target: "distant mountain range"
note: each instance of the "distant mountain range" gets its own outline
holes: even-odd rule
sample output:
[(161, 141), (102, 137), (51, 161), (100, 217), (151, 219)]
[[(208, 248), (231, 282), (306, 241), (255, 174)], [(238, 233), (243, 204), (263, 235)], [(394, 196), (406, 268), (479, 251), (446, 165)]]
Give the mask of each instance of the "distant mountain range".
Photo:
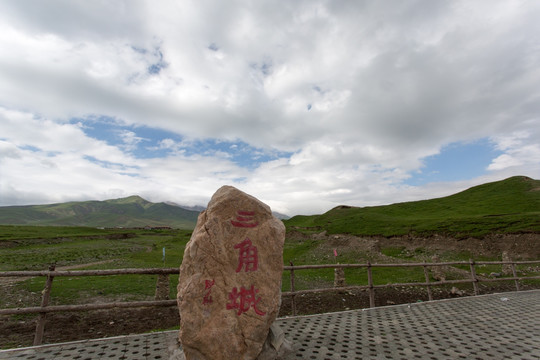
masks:
[(101, 201), (94, 201), (72, 202), (44, 205), (14, 206), (0, 207), (0, 224), (5, 224), (65, 226), (117, 227), (143, 227), (148, 226), (153, 227), (164, 226), (188, 229), (194, 228), (200, 210), (192, 210), (165, 203), (152, 203), (138, 196), (132, 196), (125, 198)]
[[(504, 180), (480, 185), (450, 196), (435, 199), (361, 208), (342, 205), (320, 215), (288, 217), (282, 214), (274, 213), (276, 217), (285, 220), (285, 224), (288, 228), (325, 230), (329, 233), (346, 233), (360, 235), (376, 235), (391, 236), (411, 234), (451, 234), (458, 233), (479, 235), (496, 232), (540, 232), (540, 181), (521, 176), (516, 176)], [(102, 201), (71, 202), (46, 205), (12, 206), (0, 207), (0, 224), (21, 225), (78, 226), (105, 227), (166, 227), (189, 229), (194, 229), (199, 214), (204, 208), (199, 206), (186, 208), (173, 203), (152, 203), (138, 196), (132, 196), (125, 198)]]
[[(92, 201), (72, 202), (44, 205), (12, 206), (0, 207), (0, 224), (19, 225), (77, 226), (104, 227), (164, 227), (191, 229), (195, 227), (199, 213), (205, 209), (203, 206), (186, 207), (170, 202), (152, 203), (138, 196), (101, 201)], [(281, 219), (288, 219), (286, 215), (274, 213), (275, 216)]]

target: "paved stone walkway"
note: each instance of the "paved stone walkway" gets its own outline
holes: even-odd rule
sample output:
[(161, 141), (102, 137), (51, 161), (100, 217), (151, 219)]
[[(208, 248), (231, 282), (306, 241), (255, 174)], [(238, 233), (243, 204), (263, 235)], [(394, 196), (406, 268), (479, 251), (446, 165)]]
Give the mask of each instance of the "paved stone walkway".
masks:
[[(294, 350), (285, 360), (298, 359), (514, 359), (540, 360), (540, 290), (534, 290), (410, 304), (299, 317), (282, 318), (277, 321), (289, 340), (293, 343)], [(92, 340), (0, 351), (0, 359), (40, 360), (57, 359), (126, 359), (133, 360), (168, 359), (176, 347), (177, 330), (148, 334)]]

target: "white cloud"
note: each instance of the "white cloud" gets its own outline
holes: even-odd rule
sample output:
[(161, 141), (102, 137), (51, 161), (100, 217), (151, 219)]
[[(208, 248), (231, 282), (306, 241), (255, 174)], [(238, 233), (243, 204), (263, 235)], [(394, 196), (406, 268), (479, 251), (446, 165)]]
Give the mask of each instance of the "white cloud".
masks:
[(530, 129), (538, 129), (532, 133), (525, 131), (517, 131), (511, 134), (497, 137), (493, 139), (497, 144), (497, 148), (505, 152), (493, 160), (487, 169), (493, 171), (511, 169), (528, 169), (534, 171), (540, 168), (540, 142), (538, 141), (540, 134), (540, 121), (536, 121), (536, 127)]
[[(404, 1), (399, 3), (334, 1), (262, 1), (248, 4), (241, 2), (134, 1), (98, 2), (47, 1), (35, 4), (11, 0), (0, 2), (0, 129), (2, 176), (0, 180), (2, 204), (102, 196), (122, 193), (144, 193), (163, 200), (203, 202), (225, 182), (259, 195), (285, 213), (318, 213), (338, 204), (367, 205), (440, 195), (482, 181), (520, 174), (540, 178), (538, 139), (540, 100), (539, 3), (528, 1)], [(463, 182), (414, 188), (403, 185), (404, 179), (422, 168), (422, 158), (438, 153), (446, 144), (491, 138), (503, 153), (491, 162), (484, 177)], [(113, 146), (84, 134), (85, 119), (104, 115), (129, 125), (163, 128), (189, 140), (162, 139), (153, 149), (170, 150), (166, 158), (137, 159), (132, 152), (147, 142), (130, 128), (122, 133), (123, 146)], [(242, 142), (260, 150), (294, 152), (293, 156), (264, 163), (250, 171), (237, 165), (225, 150), (190, 156), (184, 150), (198, 139), (217, 139)], [(30, 171), (50, 185), (45, 196), (21, 176)], [(82, 124), (78, 125), (68, 121), (76, 116)]]
[(139, 143), (140, 143), (145, 140), (144, 138), (140, 137), (137, 136), (135, 132), (127, 130), (122, 130), (118, 133), (124, 143), (123, 147), (127, 152), (132, 151), (136, 149)]
[(174, 149), (178, 146), (175, 145), (177, 145), (174, 140), (167, 138), (162, 140), (161, 140), (159, 144), (159, 147), (163, 149)]
[(63, 153), (73, 153), (79, 156), (86, 156), (93, 157), (101, 161), (124, 164), (130, 166), (134, 165), (134, 159), (128, 157), (121, 151), (115, 147), (110, 146), (103, 142), (86, 136), (78, 124), (68, 124), (55, 122), (51, 120), (35, 117), (26, 113), (0, 108), (0, 130), (1, 138), (8, 141), (12, 144), (19, 147), (33, 147), (44, 153), (62, 154)]

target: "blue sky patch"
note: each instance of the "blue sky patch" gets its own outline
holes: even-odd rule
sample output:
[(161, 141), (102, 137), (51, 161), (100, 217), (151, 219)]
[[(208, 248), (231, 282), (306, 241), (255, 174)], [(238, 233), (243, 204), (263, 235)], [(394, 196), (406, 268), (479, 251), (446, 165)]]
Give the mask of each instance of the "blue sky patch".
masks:
[(146, 49), (139, 47), (135, 46), (131, 46), (132, 50), (133, 50), (138, 53), (143, 55), (147, 53), (148, 51)]
[(27, 150), (33, 152), (39, 152), (40, 150), (39, 148), (31, 145), (24, 145), (19, 147), (23, 150)]
[(137, 174), (131, 173), (127, 170), (132, 169), (137, 167), (129, 167), (122, 164), (106, 161), (100, 160), (92, 156), (86, 155), (82, 157), (84, 158), (84, 159), (96, 164), (103, 168), (120, 169), (125, 170), (121, 173), (126, 175), (128, 174), (132, 174), (132, 176), (138, 176)]
[(473, 142), (460, 142), (452, 143), (442, 148), (439, 154), (427, 157), (423, 159), (424, 167), (419, 171), (412, 174), (412, 177), (405, 181), (406, 185), (418, 186), (433, 182), (452, 181), (457, 181), (471, 179), (485, 174), (487, 168), (494, 158), (495, 158), (503, 153), (495, 149), (493, 143), (486, 138)]
[(246, 143), (241, 141), (224, 141), (217, 139), (206, 139), (194, 141), (188, 146), (184, 147), (185, 155), (190, 156), (196, 155), (211, 156), (224, 156), (229, 160), (242, 167), (250, 169), (255, 169), (262, 163), (278, 159), (284, 157), (290, 157), (293, 153), (278, 151), (271, 151), (253, 147)]
[(90, 119), (72, 119), (72, 123), (83, 123), (82, 129), (87, 136), (103, 141), (109, 145), (114, 146), (137, 158), (161, 158), (173, 155), (180, 152), (187, 157), (193, 156), (222, 157), (246, 169), (255, 169), (262, 163), (285, 157), (290, 157), (293, 153), (274, 150), (268, 150), (254, 147), (242, 141), (225, 141), (217, 139), (204, 139), (188, 140), (176, 133), (161, 129), (143, 126), (126, 125), (112, 118), (106, 117), (99, 117)]
[(154, 55), (158, 58), (157, 62), (153, 64), (148, 67), (148, 73), (152, 75), (156, 75), (160, 73), (161, 70), (168, 67), (168, 63), (164, 61), (164, 59), (162, 51), (158, 48), (156, 48), (154, 52)]

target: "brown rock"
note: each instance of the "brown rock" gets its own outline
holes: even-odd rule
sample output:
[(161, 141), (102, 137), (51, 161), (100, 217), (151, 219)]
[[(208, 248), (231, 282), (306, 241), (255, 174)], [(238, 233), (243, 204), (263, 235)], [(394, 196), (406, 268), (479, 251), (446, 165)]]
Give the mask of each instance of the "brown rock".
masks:
[(178, 286), (178, 303), (181, 320), (179, 337), (187, 360), (254, 359), (259, 355), (269, 333), (269, 329), (278, 314), (281, 297), (281, 279), (283, 268), (283, 246), (285, 235), (285, 228), (282, 222), (273, 216), (269, 207), (255, 198), (229, 186), (224, 186), (214, 194), (206, 210), (200, 214), (193, 234), (185, 249)]
[(283, 331), (275, 322), (271, 327), (268, 336), (261, 352), (256, 360), (271, 360), (282, 359), (293, 352), (293, 347), (291, 343), (286, 339)]

